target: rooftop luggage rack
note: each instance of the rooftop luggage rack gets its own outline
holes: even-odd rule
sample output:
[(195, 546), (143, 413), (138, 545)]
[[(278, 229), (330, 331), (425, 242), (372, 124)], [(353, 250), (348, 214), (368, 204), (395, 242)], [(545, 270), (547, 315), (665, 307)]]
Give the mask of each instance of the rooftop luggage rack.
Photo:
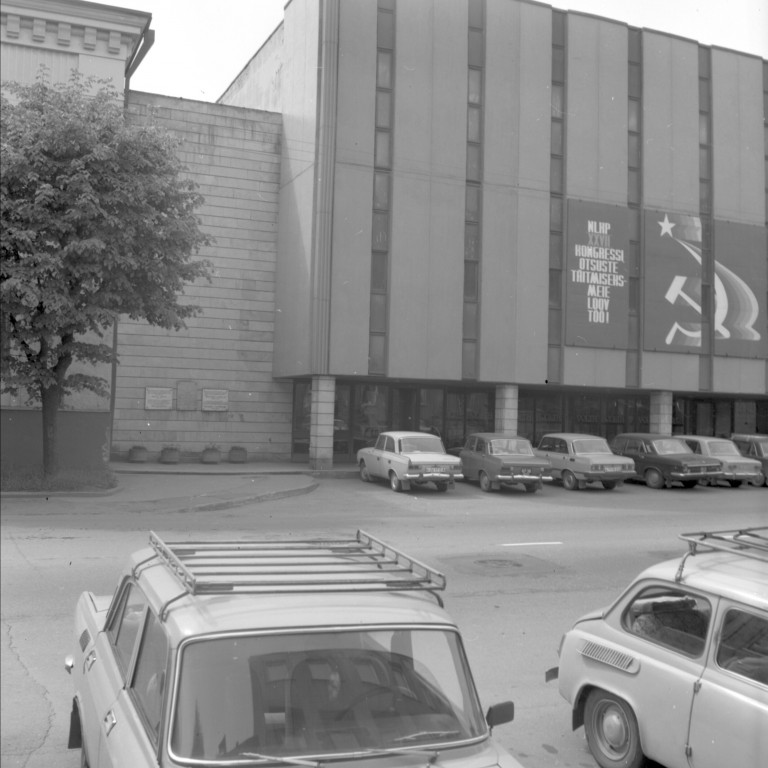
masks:
[(355, 539), (325, 539), (280, 541), (211, 541), (165, 542), (155, 532), (150, 532), (150, 544), (161, 561), (177, 579), (184, 591), (164, 606), (160, 616), (165, 617), (169, 604), (185, 595), (326, 592), (423, 590), (432, 593), (442, 606), (442, 601), (436, 591), (446, 589), (446, 579), (443, 574), (358, 529)]
[(689, 550), (682, 559), (675, 577), (678, 582), (682, 579), (683, 570), (687, 558), (698, 553), (700, 547), (711, 550), (735, 553), (747, 558), (755, 559), (764, 562), (768, 562), (768, 527), (754, 527), (756, 528), (734, 529), (706, 532), (696, 532), (680, 534), (679, 538), (688, 542)]

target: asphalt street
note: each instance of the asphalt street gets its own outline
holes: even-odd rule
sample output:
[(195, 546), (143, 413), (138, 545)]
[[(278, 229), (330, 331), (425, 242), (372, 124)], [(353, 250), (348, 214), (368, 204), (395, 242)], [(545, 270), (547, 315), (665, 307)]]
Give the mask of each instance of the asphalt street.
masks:
[(594, 765), (581, 731), (571, 732), (568, 707), (559, 696), (556, 683), (544, 683), (544, 671), (556, 663), (559, 637), (581, 614), (609, 603), (639, 570), (659, 560), (679, 555), (685, 548), (676, 536), (685, 531), (768, 525), (768, 492), (763, 489), (696, 488), (655, 491), (631, 483), (612, 492), (597, 488), (574, 492), (551, 486), (534, 495), (513, 491), (489, 495), (464, 482), (445, 495), (427, 488), (401, 494), (392, 493), (386, 485), (300, 473), (288, 466), (269, 473), (209, 474), (120, 474), (120, 489), (103, 496), (2, 497), (2, 712), (0, 757), (7, 768), (73, 768), (79, 764), (78, 753), (65, 749), (72, 692), (62, 661), (73, 645), (72, 621), (75, 602), (82, 590), (111, 595), (128, 553), (145, 545), (149, 529), (169, 538), (300, 538), (354, 534), (359, 527), (442, 570), (447, 575), (446, 605), (461, 628), (483, 706), (512, 698), (517, 706), (515, 722), (497, 728), (496, 737), (528, 768), (584, 768)]

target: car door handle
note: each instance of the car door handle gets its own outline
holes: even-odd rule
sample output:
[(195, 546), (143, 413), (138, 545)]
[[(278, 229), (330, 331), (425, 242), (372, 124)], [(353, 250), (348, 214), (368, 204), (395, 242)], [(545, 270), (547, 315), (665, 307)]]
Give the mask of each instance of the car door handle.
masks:
[(91, 651), (86, 658), (84, 663), (86, 671), (90, 671), (91, 667), (92, 667), (96, 660), (96, 655), (95, 650), (91, 650)]
[(114, 714), (113, 710), (108, 711), (103, 720), (106, 735), (110, 735), (109, 734), (116, 724), (116, 718)]

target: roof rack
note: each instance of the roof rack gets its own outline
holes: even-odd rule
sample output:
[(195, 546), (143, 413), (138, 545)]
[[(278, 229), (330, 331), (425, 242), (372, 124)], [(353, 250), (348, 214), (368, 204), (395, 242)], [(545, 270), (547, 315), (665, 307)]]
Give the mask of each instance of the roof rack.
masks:
[(184, 591), (166, 604), (160, 614), (164, 620), (169, 604), (187, 594), (332, 592), (421, 590), (431, 592), (442, 606), (442, 601), (435, 591), (446, 589), (446, 579), (443, 574), (358, 529), (355, 539), (325, 539), (278, 541), (191, 541), (165, 542), (155, 532), (150, 532), (150, 544), (160, 560), (178, 580)]
[(714, 531), (694, 532), (680, 534), (679, 538), (688, 542), (689, 550), (681, 561), (675, 579), (679, 582), (682, 578), (684, 566), (688, 557), (696, 554), (700, 546), (710, 550), (729, 552), (768, 563), (768, 527), (753, 527), (755, 528), (733, 529)]

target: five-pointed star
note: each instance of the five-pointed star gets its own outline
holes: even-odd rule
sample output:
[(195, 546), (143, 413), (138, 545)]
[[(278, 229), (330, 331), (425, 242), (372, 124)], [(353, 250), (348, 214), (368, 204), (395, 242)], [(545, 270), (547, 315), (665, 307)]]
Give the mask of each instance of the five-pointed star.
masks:
[(665, 213), (665, 217), (663, 221), (657, 222), (661, 228), (660, 236), (668, 235), (672, 238), (672, 229), (675, 225), (675, 223), (669, 221), (667, 213)]

